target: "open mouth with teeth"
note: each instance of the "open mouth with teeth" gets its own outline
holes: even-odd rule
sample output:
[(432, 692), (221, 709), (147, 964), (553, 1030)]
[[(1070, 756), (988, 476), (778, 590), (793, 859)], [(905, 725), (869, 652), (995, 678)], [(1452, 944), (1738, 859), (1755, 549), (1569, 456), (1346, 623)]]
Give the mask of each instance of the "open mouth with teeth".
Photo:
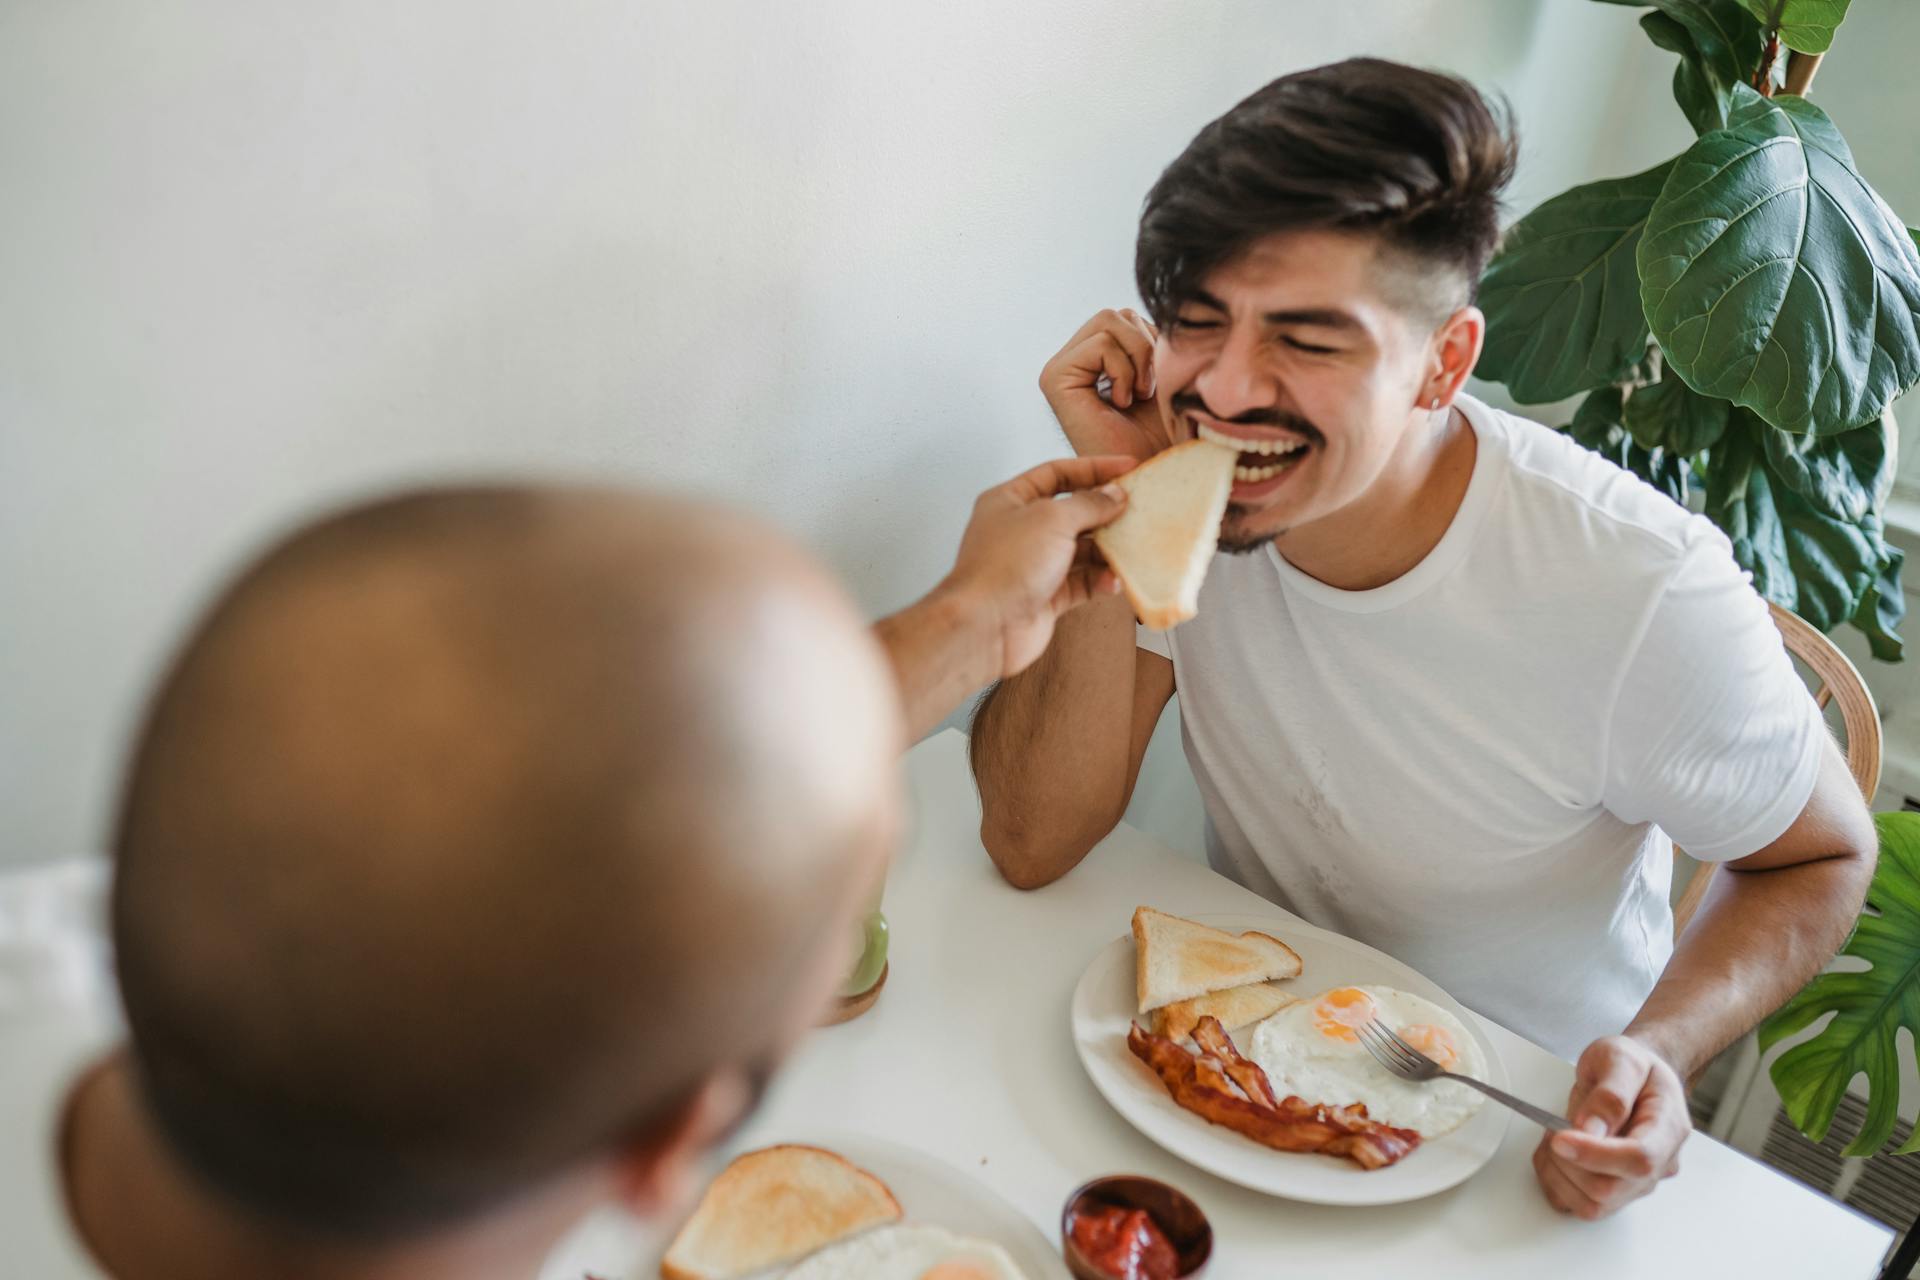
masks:
[(1305, 458), (1309, 448), (1305, 440), (1274, 438), (1255, 440), (1228, 434), (1196, 421), (1195, 428), (1200, 438), (1235, 449), (1239, 455), (1234, 471), (1234, 480), (1239, 483), (1256, 483), (1270, 479), (1292, 468)]

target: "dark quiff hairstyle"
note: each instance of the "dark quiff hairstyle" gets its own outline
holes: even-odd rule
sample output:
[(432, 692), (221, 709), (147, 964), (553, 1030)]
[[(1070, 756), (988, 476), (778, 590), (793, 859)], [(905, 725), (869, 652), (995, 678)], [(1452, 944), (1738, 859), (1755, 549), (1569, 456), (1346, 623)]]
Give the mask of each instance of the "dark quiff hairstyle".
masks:
[(1276, 78), (1205, 127), (1159, 178), (1144, 201), (1136, 248), (1136, 285), (1153, 320), (1164, 326), (1210, 272), (1273, 232), (1344, 229), (1376, 236), (1411, 268), (1401, 276), (1419, 282), (1404, 300), (1410, 309), (1428, 311), (1435, 323), (1470, 300), (1499, 238), (1499, 196), (1513, 174), (1517, 143), (1505, 103), (1495, 108), (1463, 79), (1377, 59), (1356, 58)]

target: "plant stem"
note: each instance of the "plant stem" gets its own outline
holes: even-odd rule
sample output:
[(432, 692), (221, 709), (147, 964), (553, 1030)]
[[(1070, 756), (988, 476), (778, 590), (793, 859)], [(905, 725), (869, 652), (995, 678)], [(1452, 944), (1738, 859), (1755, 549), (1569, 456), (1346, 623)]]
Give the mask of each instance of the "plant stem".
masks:
[(1790, 53), (1786, 69), (1784, 89), (1786, 93), (1802, 96), (1806, 94), (1823, 58), (1823, 53), (1807, 53), (1795, 50)]
[(1780, 44), (1777, 31), (1769, 32), (1761, 63), (1754, 75), (1752, 87), (1765, 97), (1773, 97), (1773, 69), (1779, 54)]

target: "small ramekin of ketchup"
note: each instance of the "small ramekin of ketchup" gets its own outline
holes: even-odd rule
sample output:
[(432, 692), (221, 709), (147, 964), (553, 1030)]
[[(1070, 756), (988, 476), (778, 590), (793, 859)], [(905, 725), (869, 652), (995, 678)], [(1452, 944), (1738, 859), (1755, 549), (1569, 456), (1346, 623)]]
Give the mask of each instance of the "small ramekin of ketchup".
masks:
[(1140, 1176), (1115, 1176), (1097, 1179), (1080, 1187), (1069, 1197), (1062, 1218), (1062, 1244), (1065, 1261), (1076, 1280), (1191, 1280), (1201, 1274), (1211, 1252), (1212, 1230), (1204, 1214), (1192, 1200), (1166, 1183)]

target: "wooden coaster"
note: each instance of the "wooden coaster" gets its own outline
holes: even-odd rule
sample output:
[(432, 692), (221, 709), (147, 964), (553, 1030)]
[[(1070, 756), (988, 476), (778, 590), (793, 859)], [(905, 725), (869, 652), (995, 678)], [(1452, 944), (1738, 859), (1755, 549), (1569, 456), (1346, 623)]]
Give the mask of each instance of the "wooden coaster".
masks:
[(890, 960), (883, 968), (878, 978), (867, 991), (855, 996), (839, 998), (817, 1025), (830, 1026), (850, 1021), (864, 1013), (873, 1006), (886, 983), (890, 969)]

